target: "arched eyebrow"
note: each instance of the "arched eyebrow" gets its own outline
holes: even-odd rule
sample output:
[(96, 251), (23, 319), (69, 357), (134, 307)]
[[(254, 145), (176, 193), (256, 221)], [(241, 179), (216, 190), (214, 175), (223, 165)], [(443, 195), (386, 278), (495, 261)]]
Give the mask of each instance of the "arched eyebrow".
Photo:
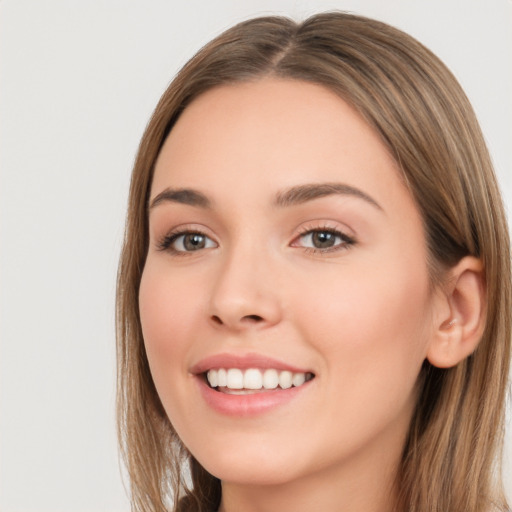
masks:
[[(349, 195), (363, 200), (379, 210), (383, 212), (383, 209), (376, 200), (358, 188), (342, 183), (314, 183), (295, 186), (289, 189), (277, 193), (273, 204), (278, 207), (288, 207), (299, 204), (330, 195)], [(212, 201), (203, 193), (197, 190), (189, 188), (166, 188), (155, 197), (149, 204), (149, 210), (165, 202), (171, 202), (193, 206), (208, 209), (212, 207)]]
[(188, 188), (166, 188), (151, 201), (149, 205), (149, 211), (160, 204), (167, 202), (172, 202), (209, 209), (207, 208), (211, 208), (211, 201), (206, 195), (199, 191)]
[(284, 191), (278, 193), (275, 200), (275, 205), (279, 207), (286, 207), (304, 203), (312, 200), (331, 195), (349, 195), (363, 200), (379, 210), (384, 211), (378, 202), (370, 196), (358, 188), (342, 183), (315, 183), (296, 186)]

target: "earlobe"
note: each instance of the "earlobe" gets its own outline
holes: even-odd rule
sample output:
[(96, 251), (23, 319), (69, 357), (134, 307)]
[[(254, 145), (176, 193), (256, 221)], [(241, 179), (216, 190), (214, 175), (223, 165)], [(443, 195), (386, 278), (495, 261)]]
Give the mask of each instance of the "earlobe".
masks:
[(474, 352), (479, 343), (485, 327), (486, 307), (485, 276), (482, 263), (478, 258), (467, 256), (460, 260), (453, 268), (448, 271), (448, 279), (437, 304), (438, 309), (435, 321), (434, 330), (427, 354), (427, 358), (432, 365), (441, 368), (448, 368), (456, 365)]

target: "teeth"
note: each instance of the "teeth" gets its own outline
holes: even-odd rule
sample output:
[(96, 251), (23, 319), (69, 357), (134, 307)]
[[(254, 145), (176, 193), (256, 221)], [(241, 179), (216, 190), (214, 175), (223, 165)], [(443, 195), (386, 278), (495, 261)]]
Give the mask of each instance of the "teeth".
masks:
[(266, 369), (263, 375), (263, 387), (266, 389), (275, 389), (279, 384), (279, 375), (277, 371), (278, 370), (270, 369)]
[(218, 372), (215, 370), (210, 370), (207, 375), (209, 383), (211, 387), (217, 387), (218, 385)]
[(303, 373), (295, 373), (294, 375), (293, 373), (292, 382), (293, 386), (297, 387), (300, 386), (305, 383), (306, 377), (307, 376)]
[(261, 389), (263, 384), (263, 379), (262, 375), (260, 371), (256, 369), (249, 369), (245, 371), (243, 380), (245, 389), (250, 389), (254, 390)]
[(244, 376), (243, 372), (239, 369), (228, 369), (227, 372), (227, 387), (231, 389), (244, 389)]
[(236, 368), (222, 369), (212, 369), (207, 372), (207, 378), (208, 382), (212, 388), (220, 387), (235, 390), (240, 390), (244, 389), (251, 390), (259, 390), (264, 389), (271, 390), (279, 387), (282, 389), (288, 389), (293, 386), (297, 387), (312, 379), (313, 375), (309, 373), (295, 373), (288, 371), (279, 371), (275, 369), (267, 369), (263, 371), (253, 368), (244, 371)]
[(225, 369), (221, 369), (217, 370), (217, 385), (220, 387), (226, 387), (227, 385), (227, 373)]

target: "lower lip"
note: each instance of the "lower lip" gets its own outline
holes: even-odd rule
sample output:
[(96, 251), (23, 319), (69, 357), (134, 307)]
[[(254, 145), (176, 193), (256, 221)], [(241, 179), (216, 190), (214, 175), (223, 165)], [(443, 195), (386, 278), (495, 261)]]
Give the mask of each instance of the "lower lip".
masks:
[(202, 378), (197, 377), (201, 393), (205, 401), (211, 408), (220, 413), (225, 415), (242, 417), (258, 415), (287, 404), (309, 388), (312, 381), (309, 381), (300, 386), (286, 389), (279, 389), (243, 395), (223, 393), (211, 388)]

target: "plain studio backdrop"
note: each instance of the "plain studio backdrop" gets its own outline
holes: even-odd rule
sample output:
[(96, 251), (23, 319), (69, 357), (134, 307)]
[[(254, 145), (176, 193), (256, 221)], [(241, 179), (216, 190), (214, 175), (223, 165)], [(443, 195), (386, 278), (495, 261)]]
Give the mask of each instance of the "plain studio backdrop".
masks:
[[(234, 23), (258, 15), (277, 13), (300, 19), (322, 10), (342, 9), (380, 19), (410, 33), (439, 55), (460, 80), (475, 108), (490, 148), (509, 209), (512, 204), (512, 2), (508, 0), (355, 0), (351, 1), (233, 0), (138, 0), (0, 0), (0, 226), (1, 230), (0, 479), (0, 511), (5, 512), (112, 512), (129, 511), (118, 461), (114, 423), (115, 379), (114, 301), (116, 269), (122, 235), (130, 172), (138, 142), (157, 100), (179, 68), (206, 42)], [(512, 496), (511, 441), (506, 450), (506, 486)]]

